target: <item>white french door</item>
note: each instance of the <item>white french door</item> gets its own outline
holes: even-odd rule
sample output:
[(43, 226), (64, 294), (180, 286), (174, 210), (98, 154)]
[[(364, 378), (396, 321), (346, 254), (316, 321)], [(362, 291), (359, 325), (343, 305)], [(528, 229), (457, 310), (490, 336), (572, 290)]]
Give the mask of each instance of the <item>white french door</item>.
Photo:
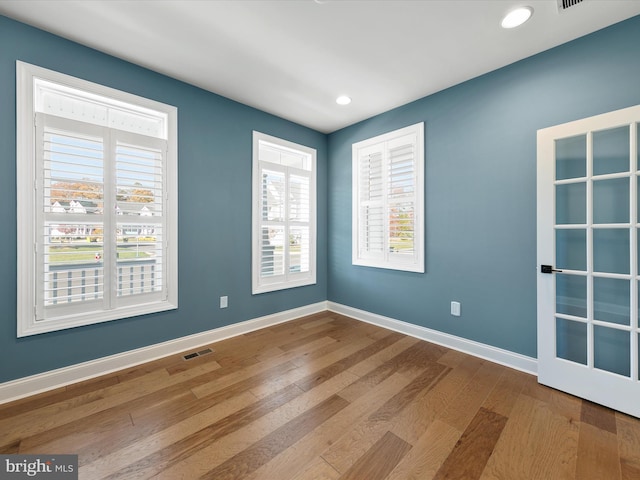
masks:
[(537, 139), (538, 294), (538, 378), (541, 383), (640, 418), (639, 302), (640, 166), (638, 147), (640, 140), (640, 105), (540, 130)]

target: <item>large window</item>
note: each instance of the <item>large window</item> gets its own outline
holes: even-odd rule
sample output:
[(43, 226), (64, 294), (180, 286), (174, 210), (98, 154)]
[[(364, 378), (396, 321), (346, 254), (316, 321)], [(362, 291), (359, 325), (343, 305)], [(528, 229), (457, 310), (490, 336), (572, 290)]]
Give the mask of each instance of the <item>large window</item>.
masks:
[(18, 261), (18, 337), (177, 308), (177, 113), (176, 108), (21, 62), (17, 62), (17, 111), (18, 153), (17, 157)]
[(316, 283), (316, 150), (260, 133), (253, 132), (253, 244), (252, 261), (254, 294)]
[(424, 272), (424, 124), (420, 123), (353, 144), (353, 202), (352, 206), (353, 228), (352, 263), (357, 265), (418, 272)]

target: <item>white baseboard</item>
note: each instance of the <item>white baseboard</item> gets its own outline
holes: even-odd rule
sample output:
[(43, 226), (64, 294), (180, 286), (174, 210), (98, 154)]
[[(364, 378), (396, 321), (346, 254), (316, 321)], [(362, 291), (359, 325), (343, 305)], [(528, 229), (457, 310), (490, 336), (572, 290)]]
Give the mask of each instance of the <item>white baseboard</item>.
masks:
[(388, 329), (395, 331), (472, 355), (533, 375), (537, 375), (537, 359), (495, 347), (405, 322), (332, 302), (327, 302), (327, 308), (331, 311)]
[(534, 375), (537, 375), (537, 359), (441, 332), (332, 302), (319, 302), (314, 304), (269, 315), (227, 326), (149, 346), (46, 372), (0, 384), (0, 404), (93, 378), (220, 341), (229, 338), (312, 314), (328, 310), (359, 320), (463, 352)]
[(246, 321), (153, 345), (46, 372), (14, 380), (0, 384), (0, 404), (96, 377), (199, 347), (256, 330), (268, 327), (304, 316), (328, 310), (326, 301), (313, 304)]

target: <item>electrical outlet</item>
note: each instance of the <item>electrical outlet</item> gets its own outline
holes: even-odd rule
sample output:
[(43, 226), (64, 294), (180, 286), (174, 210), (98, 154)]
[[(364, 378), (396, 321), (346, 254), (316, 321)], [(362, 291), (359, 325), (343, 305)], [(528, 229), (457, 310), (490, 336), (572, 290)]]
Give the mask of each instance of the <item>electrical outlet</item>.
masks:
[(220, 308), (227, 308), (228, 306), (228, 296), (221, 296), (220, 299)]
[(460, 302), (454, 301), (452, 301), (451, 304), (451, 315), (454, 316), (460, 316), (461, 314), (461, 306)]

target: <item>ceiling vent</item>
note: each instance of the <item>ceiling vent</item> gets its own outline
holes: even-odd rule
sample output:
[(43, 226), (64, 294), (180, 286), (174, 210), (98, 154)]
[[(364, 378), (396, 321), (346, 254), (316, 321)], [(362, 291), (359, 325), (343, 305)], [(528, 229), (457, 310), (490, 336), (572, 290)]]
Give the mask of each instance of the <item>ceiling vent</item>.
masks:
[(563, 12), (570, 8), (575, 6), (583, 2), (585, 0), (557, 0), (558, 8), (558, 12)]

